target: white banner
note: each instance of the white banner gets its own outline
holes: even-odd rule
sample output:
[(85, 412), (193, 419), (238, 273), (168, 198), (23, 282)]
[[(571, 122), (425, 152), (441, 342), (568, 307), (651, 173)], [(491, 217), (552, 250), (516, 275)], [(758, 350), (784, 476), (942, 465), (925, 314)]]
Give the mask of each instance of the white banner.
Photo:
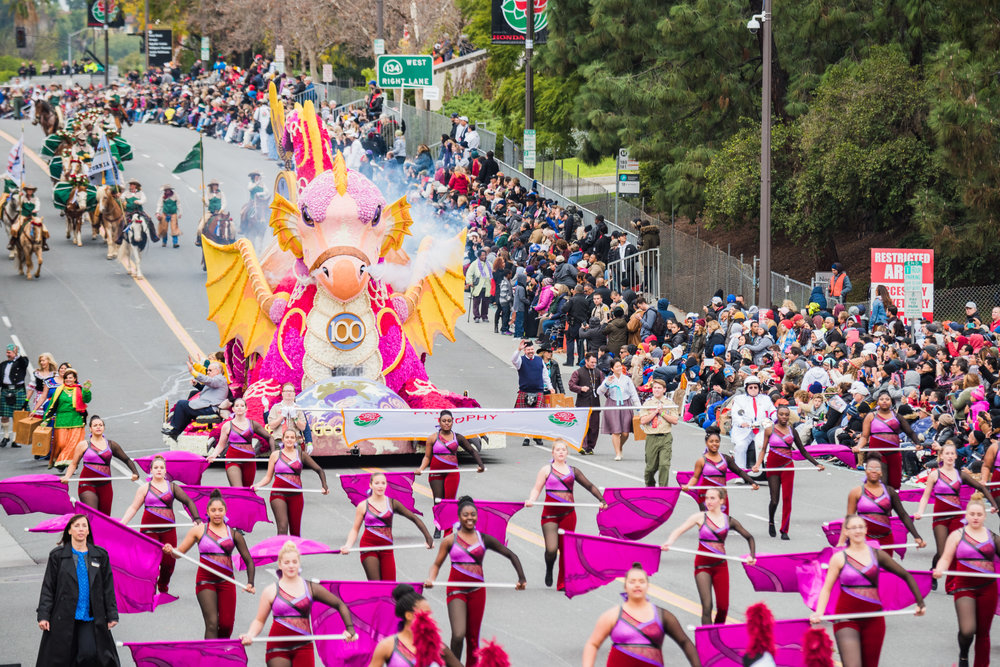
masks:
[[(479, 409), (451, 409), (454, 419), (453, 430), (467, 437), (493, 433), (501, 433), (526, 437), (558, 438), (565, 439), (578, 448), (587, 431), (590, 414), (589, 408), (500, 409), (496, 410)], [(344, 409), (344, 437), (349, 445), (365, 440), (382, 439), (404, 440), (409, 439), (423, 440), (438, 429), (439, 410), (407, 410), (397, 409), (375, 410)]]
[(22, 182), (24, 173), (23, 152), (23, 136), (12, 148), (9, 153), (7, 167), (7, 174), (20, 185)]

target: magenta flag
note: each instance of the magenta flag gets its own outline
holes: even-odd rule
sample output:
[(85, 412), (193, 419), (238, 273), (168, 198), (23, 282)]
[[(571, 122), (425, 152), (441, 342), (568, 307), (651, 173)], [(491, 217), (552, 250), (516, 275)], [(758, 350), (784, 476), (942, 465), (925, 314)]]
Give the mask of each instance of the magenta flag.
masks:
[[(677, 483), (680, 487), (690, 483), (694, 475), (694, 471), (676, 471), (676, 477)], [(700, 503), (700, 491), (696, 490), (683, 491), (697, 502), (695, 503)], [(726, 479), (727, 482), (733, 479), (738, 479), (738, 477), (735, 473), (727, 472)]]
[[(800, 587), (799, 592), (808, 607), (815, 612), (820, 593), (826, 578), (828, 570), (821, 566), (828, 564), (831, 558), (840, 549), (826, 548), (819, 553), (815, 561), (804, 563), (796, 567)], [(878, 586), (879, 598), (885, 610), (899, 610), (915, 604), (916, 600), (903, 580), (887, 571), (880, 571)], [(915, 580), (918, 588), (923, 596), (927, 596), (931, 589), (932, 577), (930, 571), (908, 571)], [(839, 584), (834, 583), (829, 602), (824, 613), (834, 613), (841, 590)]]
[(228, 525), (246, 532), (251, 532), (257, 522), (270, 523), (267, 512), (266, 501), (250, 487), (206, 486), (191, 486), (185, 485), (184, 490), (189, 495), (196, 505), (203, 521), (208, 521), (207, 510), (211, 492), (218, 488), (226, 502)]
[(73, 513), (67, 513), (62, 515), (43, 520), (33, 527), (28, 529), (28, 532), (34, 532), (55, 533), (63, 531), (68, 521), (73, 515)]
[[(902, 521), (898, 517), (894, 516), (890, 518), (890, 528), (892, 535), (893, 544), (902, 544), (907, 542), (908, 536), (908, 532)], [(835, 547), (839, 539), (841, 533), (843, 521), (842, 519), (822, 524), (823, 530), (831, 547)], [(906, 550), (900, 549), (901, 557)]]
[[(476, 528), (479, 532), (491, 535), (505, 545), (507, 544), (507, 526), (511, 517), (520, 510), (524, 508), (524, 502), (508, 501), (490, 501), (474, 500), (478, 513)], [(457, 500), (441, 500), (435, 505), (433, 511), (435, 526), (441, 530), (447, 530), (453, 528), (458, 521)]]
[[(835, 456), (848, 467), (853, 469), (857, 464), (857, 455), (847, 446), (838, 444), (826, 443), (818, 443), (805, 446), (806, 451), (814, 457), (818, 457)], [(792, 450), (794, 460), (804, 460), (804, 457), (797, 448)]]
[(680, 487), (642, 487), (638, 488), (605, 488), (603, 495), (607, 508), (598, 510), (597, 523), (601, 535), (620, 539), (636, 540), (647, 536), (669, 519), (676, 505), (681, 491)]
[[(746, 623), (699, 626), (695, 631), (695, 640), (697, 651), (703, 667), (744, 667), (743, 655), (750, 643)], [(773, 656), (776, 665), (780, 667), (801, 667), (805, 665), (802, 654), (802, 638), (806, 631), (810, 629), (809, 619), (776, 620), (773, 627), (775, 652)]]
[(61, 483), (57, 475), (23, 475), (0, 480), (0, 504), (8, 515), (19, 515), (33, 513), (61, 514), (73, 511), (73, 505), (68, 493), (68, 485)]
[(201, 639), (203, 640), (168, 642), (125, 642), (124, 646), (128, 647), (137, 667), (168, 667), (180, 665), (197, 665), (201, 667), (231, 667), (248, 664), (248, 658), (241, 642), (236, 639)]
[[(418, 515), (423, 515), (416, 509), (413, 494), (413, 485), (415, 477), (414, 472), (386, 472), (385, 474), (387, 481), (386, 495), (401, 502), (403, 506)], [(340, 474), (340, 482), (351, 503), (356, 506), (368, 497), (370, 490), (370, 481), (371, 473), (361, 473), (359, 474)]]
[(755, 564), (743, 563), (744, 569), (755, 591), (762, 592), (796, 593), (800, 590), (798, 577), (796, 569), (798, 565), (811, 562), (817, 558), (820, 552), (804, 552), (787, 554), (757, 554)]
[(119, 613), (137, 613), (154, 611), (158, 604), (172, 600), (158, 599), (156, 586), (162, 554), (162, 545), (157, 541), (81, 503), (76, 503), (75, 510), (88, 516), (94, 542), (107, 550), (114, 577), (114, 587)]
[[(911, 488), (901, 489), (897, 492), (900, 499), (905, 502), (919, 502), (924, 492), (924, 486), (916, 488)], [(971, 497), (976, 491), (973, 487), (963, 484), (960, 488), (959, 500), (962, 508), (964, 508)], [(933, 491), (929, 498), (929, 503), (933, 502), (935, 498)]]
[[(398, 582), (321, 581), (320, 585), (339, 597), (349, 608), (358, 638), (352, 642), (332, 640), (316, 642), (316, 648), (322, 662), (327, 667), (368, 667), (377, 643), (383, 638), (397, 632), (399, 620), (395, 615), (395, 606), (391, 594)], [(315, 634), (336, 634), (344, 632), (344, 626), (338, 610), (320, 604), (314, 604), (312, 608), (312, 629)], [(412, 584), (418, 593), (422, 592), (422, 584)]]
[(152, 462), (156, 456), (164, 457), (167, 473), (167, 479), (188, 485), (200, 485), (202, 475), (209, 465), (205, 458), (194, 453), (181, 450), (166, 451), (158, 455), (148, 456), (134, 459), (144, 472), (150, 473)]
[(649, 575), (655, 574), (659, 567), (661, 550), (659, 546), (599, 536), (594, 536), (571, 532), (566, 532), (563, 536), (565, 595), (570, 598), (598, 588), (624, 575), (631, 567), (634, 562), (639, 562)]
[[(309, 555), (333, 553), (339, 553), (339, 550), (319, 542), (291, 535), (280, 535), (268, 538), (253, 546), (249, 550), (254, 563), (257, 567), (277, 561), (279, 552), (287, 541), (293, 541), (302, 555)], [(246, 569), (242, 559), (234, 559), (235, 566), (241, 570)]]

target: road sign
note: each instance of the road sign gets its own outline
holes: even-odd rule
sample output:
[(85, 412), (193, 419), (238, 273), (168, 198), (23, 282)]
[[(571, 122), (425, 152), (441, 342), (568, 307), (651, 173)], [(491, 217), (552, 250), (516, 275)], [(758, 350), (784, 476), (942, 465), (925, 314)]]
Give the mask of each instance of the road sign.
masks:
[(151, 30), (147, 31), (147, 39), (146, 46), (149, 59), (149, 63), (151, 67), (162, 67), (172, 60), (172, 30)]
[(640, 187), (639, 174), (627, 173), (622, 173), (618, 175), (618, 194), (640, 194)]
[(207, 36), (203, 36), (201, 39), (201, 50), (200, 57), (203, 62), (209, 61), (210, 57), (210, 38)]
[(283, 45), (278, 44), (280, 45), (276, 45), (275, 49), (274, 62), (284, 63), (285, 59), (285, 51)]
[(375, 39), (373, 43), (373, 47), (374, 55), (378, 56), (385, 54), (385, 39)]
[(377, 83), (380, 88), (422, 88), (431, 86), (433, 82), (433, 63), (431, 55), (379, 55), (377, 59)]
[(332, 64), (324, 64), (322, 70), (322, 82), (329, 83), (333, 81), (333, 69)]
[(523, 139), (523, 167), (526, 169), (534, 169), (536, 166), (536, 131), (533, 129), (525, 129)]
[(618, 164), (617, 169), (620, 171), (633, 171), (639, 169), (639, 162), (630, 158), (628, 148), (620, 148), (618, 154), (617, 162)]
[(903, 293), (904, 297), (904, 314), (908, 320), (915, 321), (922, 317), (923, 262), (919, 261), (905, 261), (904, 266)]
[(423, 100), (427, 101), (436, 100), (440, 100), (440, 89), (435, 86), (430, 86), (422, 89)]

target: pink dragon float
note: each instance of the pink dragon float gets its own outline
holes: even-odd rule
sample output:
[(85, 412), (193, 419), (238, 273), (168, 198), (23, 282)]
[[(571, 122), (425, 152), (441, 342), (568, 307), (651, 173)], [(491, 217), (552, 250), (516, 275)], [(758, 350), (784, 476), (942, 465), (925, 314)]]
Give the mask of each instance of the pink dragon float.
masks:
[[(424, 238), (412, 259), (402, 248), (413, 222), (405, 196), (389, 205), (373, 182), (347, 167), (341, 154), (331, 155), (330, 140), (310, 101), (285, 117), (271, 87), (271, 112), (283, 160), (294, 160), (295, 170), (281, 173), (271, 205), (270, 225), (275, 239), (259, 258), (246, 238), (224, 247), (203, 239), (208, 275), (209, 319), (216, 324), (227, 353), (232, 382), (244, 387), (250, 416), (259, 420), (267, 406), (280, 401), (280, 385), (291, 381), (299, 392), (338, 377), (349, 384), (352, 377), (389, 390), (387, 394), (413, 408), (479, 407), (474, 400), (436, 388), (429, 380), (420, 355), (432, 353), (435, 336), (439, 333), (454, 341), (454, 322), (464, 311), (462, 262), (463, 232), (450, 244), (435, 244), (432, 238)], [(318, 447), (324, 455), (349, 451), (342, 439), (339, 446)], [(388, 274), (409, 276), (404, 285), (389, 284)], [(385, 265), (394, 264), (402, 270), (388, 272)], [(377, 448), (369, 452), (362, 453), (408, 450)]]

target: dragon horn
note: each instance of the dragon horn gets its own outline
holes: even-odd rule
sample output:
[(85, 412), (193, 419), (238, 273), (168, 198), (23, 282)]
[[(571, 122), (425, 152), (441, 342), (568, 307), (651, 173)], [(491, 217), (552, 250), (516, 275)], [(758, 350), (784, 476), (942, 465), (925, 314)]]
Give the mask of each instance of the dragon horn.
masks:
[(337, 151), (333, 164), (333, 171), (336, 187), (339, 195), (343, 196), (346, 194), (348, 183), (348, 168), (341, 152)]
[(274, 139), (278, 153), (282, 160), (286, 160), (293, 156), (288, 154), (284, 147), (283, 142), (285, 119), (284, 107), (278, 98), (276, 86), (272, 81), (268, 85), (268, 99)]
[(334, 162), (330, 154), (330, 145), (321, 131), (312, 101), (308, 99), (301, 109), (300, 117), (301, 121), (302, 137), (304, 142), (301, 160), (298, 171), (299, 176), (305, 176), (307, 181), (311, 181), (318, 174), (333, 168)]

